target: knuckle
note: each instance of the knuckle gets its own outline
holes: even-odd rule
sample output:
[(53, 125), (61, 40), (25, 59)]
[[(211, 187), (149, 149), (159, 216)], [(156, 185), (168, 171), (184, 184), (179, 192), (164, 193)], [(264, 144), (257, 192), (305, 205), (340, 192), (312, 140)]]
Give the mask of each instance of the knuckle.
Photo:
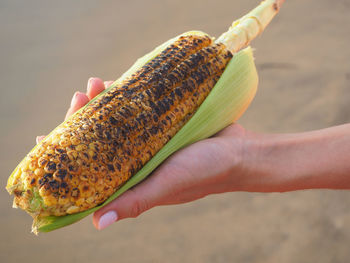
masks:
[(135, 218), (137, 217), (144, 212), (149, 209), (150, 209), (150, 206), (147, 200), (139, 197), (135, 195), (133, 196), (135, 196), (131, 206), (130, 209), (130, 217)]
[(130, 217), (135, 218), (139, 216), (143, 211), (142, 210), (142, 205), (141, 207), (140, 202), (136, 201), (136, 203), (135, 201), (131, 207), (130, 213)]

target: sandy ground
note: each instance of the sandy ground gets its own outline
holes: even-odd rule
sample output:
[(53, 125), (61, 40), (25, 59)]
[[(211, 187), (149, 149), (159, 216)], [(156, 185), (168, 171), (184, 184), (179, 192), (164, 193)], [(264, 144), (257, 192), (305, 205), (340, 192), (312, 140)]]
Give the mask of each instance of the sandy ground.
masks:
[[(169, 38), (187, 30), (199, 29), (218, 36), (230, 23), (255, 5), (259, 0), (177, 1), (62, 1), (50, 2), (34, 0), (30, 1), (0, 1), (0, 8), (0, 77), (1, 81), (0, 112), (1, 119), (0, 140), (1, 144), (0, 157), (1, 176), (0, 207), (0, 262), (180, 262), (350, 262), (350, 192), (322, 190), (277, 194), (232, 193), (209, 197), (187, 205), (156, 208), (136, 219), (124, 220), (101, 232), (94, 229), (90, 217), (70, 227), (37, 237), (30, 233), (31, 218), (23, 212), (11, 208), (12, 200), (4, 189), (7, 178), (20, 159), (33, 147), (35, 135), (45, 134), (61, 122), (73, 92), (77, 90), (84, 91), (88, 76), (99, 76), (105, 79), (114, 79), (126, 70), (134, 60)], [(253, 43), (260, 80), (259, 91), (250, 108), (239, 122), (249, 129), (259, 132), (300, 132), (350, 122), (350, 0), (287, 0), (279, 15), (261, 37)]]

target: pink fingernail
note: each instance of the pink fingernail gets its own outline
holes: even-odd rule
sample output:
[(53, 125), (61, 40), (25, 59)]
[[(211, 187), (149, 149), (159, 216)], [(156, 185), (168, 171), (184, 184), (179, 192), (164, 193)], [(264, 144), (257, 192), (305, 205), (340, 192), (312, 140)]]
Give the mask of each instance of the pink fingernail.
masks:
[(112, 210), (113, 211), (109, 211), (100, 217), (98, 225), (98, 229), (101, 230), (105, 228), (110, 225), (116, 221), (117, 221), (118, 217), (116, 212)]
[(90, 89), (92, 84), (92, 82), (94, 79), (94, 77), (90, 77), (88, 80), (87, 89)]
[(74, 105), (79, 94), (79, 92), (75, 92), (72, 98), (71, 103), (71, 107)]

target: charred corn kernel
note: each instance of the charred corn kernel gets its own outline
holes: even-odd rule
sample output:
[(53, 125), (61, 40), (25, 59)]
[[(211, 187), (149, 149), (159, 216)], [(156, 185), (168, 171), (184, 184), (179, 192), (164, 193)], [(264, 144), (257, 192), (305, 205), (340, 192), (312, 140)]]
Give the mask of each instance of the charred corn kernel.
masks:
[(87, 198), (86, 203), (90, 205), (94, 205), (96, 201), (95, 196), (89, 196), (91, 197)]
[(39, 195), (42, 196), (47, 196), (48, 194), (48, 193), (45, 188), (46, 187), (40, 187), (39, 190)]
[(50, 137), (52, 145), (55, 145), (59, 143), (60, 141), (60, 135), (58, 134), (52, 134), (51, 139)]
[(47, 164), (48, 160), (46, 158), (42, 157), (41, 156), (38, 160), (38, 164), (40, 168), (41, 166), (41, 168), (45, 166)]
[(48, 156), (55, 154), (54, 153), (54, 149), (51, 149), (53, 148), (49, 146), (46, 150), (47, 151), (45, 151)]
[(78, 207), (80, 211), (81, 207), (83, 207), (85, 203), (85, 199), (82, 194), (79, 194), (79, 197), (75, 199), (76, 208), (77, 207)]
[(83, 151), (87, 149), (87, 146), (84, 144), (80, 144), (78, 145), (77, 145), (75, 149), (77, 149), (75, 150), (80, 152)]
[(42, 200), (44, 200), (44, 204), (49, 207), (52, 206), (56, 205), (58, 202), (57, 198), (55, 196), (49, 195), (48, 196), (44, 196), (46, 197)]
[(29, 169), (29, 164), (26, 160), (26, 162), (22, 163), (20, 170), (23, 172), (24, 172)]
[(82, 175), (79, 177), (81, 181), (88, 181), (88, 176), (86, 175)]
[(77, 159), (78, 155), (78, 153), (74, 150), (69, 150), (71, 151), (67, 151), (67, 155), (70, 160), (72, 160), (72, 161)]
[(78, 155), (81, 160), (87, 162), (89, 161), (89, 154), (86, 152), (79, 152), (79, 154)]
[(94, 151), (91, 149), (87, 151), (89, 157), (92, 158), (95, 156), (95, 151)]
[(36, 169), (37, 165), (37, 161), (34, 159), (32, 159), (29, 164), (29, 169), (33, 171)]
[(44, 170), (41, 168), (37, 168), (37, 170), (36, 168), (34, 172), (36, 176), (40, 177), (44, 175)]
[(98, 176), (92, 173), (91, 173), (89, 177), (89, 184), (94, 185), (96, 184), (98, 180)]
[(63, 205), (65, 205), (69, 203), (69, 199), (65, 196), (64, 195), (60, 196), (58, 203), (58, 204), (62, 206)]
[(71, 206), (67, 209), (67, 213), (70, 214), (75, 213), (79, 211), (79, 207), (75, 206)]
[(73, 137), (71, 138), (70, 138), (72, 145), (77, 145), (81, 142), (80, 141), (77, 137)]
[[(56, 171), (56, 163), (52, 161), (48, 161), (44, 168), (45, 172), (50, 173), (52, 173)], [(56, 157), (51, 157), (54, 158)]]
[(66, 147), (70, 145), (70, 143), (69, 139), (65, 138), (63, 139), (59, 142), (60, 147), (61, 146), (62, 147)]

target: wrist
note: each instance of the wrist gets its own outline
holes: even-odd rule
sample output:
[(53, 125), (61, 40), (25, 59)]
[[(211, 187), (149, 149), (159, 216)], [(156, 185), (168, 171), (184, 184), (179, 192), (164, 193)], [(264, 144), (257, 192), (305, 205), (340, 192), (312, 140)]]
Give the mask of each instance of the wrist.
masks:
[[(277, 183), (273, 175), (274, 174), (273, 169), (266, 161), (267, 160), (272, 163), (271, 149), (276, 146), (274, 142), (274, 135), (266, 135), (254, 133), (246, 130), (240, 127), (239, 133), (230, 131), (227, 134), (229, 138), (224, 138), (221, 148), (223, 149), (227, 148), (224, 152), (226, 153), (224, 159), (229, 161), (226, 165), (227, 169), (222, 178), (225, 191), (237, 191), (260, 192), (268, 192), (272, 190), (271, 186)], [(229, 155), (230, 149), (233, 149), (234, 155)]]
[(240, 126), (233, 125), (217, 135), (221, 141), (220, 152), (222, 153), (220, 175), (223, 191), (277, 192), (281, 192), (305, 189), (323, 188), (332, 189), (350, 189), (350, 163), (348, 159), (350, 155), (350, 124), (321, 130), (294, 134), (275, 134), (269, 135), (253, 133), (245, 130)]
[(268, 135), (254, 134), (246, 137), (243, 149), (242, 160), (242, 181), (240, 182), (241, 190), (259, 192), (281, 192), (305, 189), (350, 189), (350, 163), (348, 159), (350, 155), (350, 124), (314, 131), (295, 134), (282, 134)]
[(246, 139), (242, 156), (242, 178), (241, 187), (243, 191), (260, 192), (280, 192), (291, 191), (301, 189), (310, 188), (314, 179), (313, 175), (315, 171), (311, 170), (306, 160), (308, 154), (303, 150), (307, 143), (301, 134), (249, 134)]
[(273, 191), (272, 188), (278, 188), (279, 183), (275, 174), (276, 167), (273, 165), (275, 157), (274, 148), (277, 148), (278, 141), (275, 135), (265, 135), (247, 131), (242, 141), (240, 164), (237, 172), (239, 176), (233, 179), (238, 179), (234, 183), (238, 191), (259, 192), (269, 192)]

